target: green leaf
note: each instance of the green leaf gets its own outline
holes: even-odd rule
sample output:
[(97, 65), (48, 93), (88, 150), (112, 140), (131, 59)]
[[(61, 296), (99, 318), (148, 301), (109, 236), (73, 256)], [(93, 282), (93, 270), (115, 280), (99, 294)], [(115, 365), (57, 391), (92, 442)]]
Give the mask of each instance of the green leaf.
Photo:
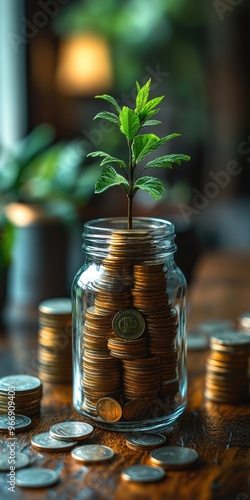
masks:
[(162, 181), (154, 177), (149, 176), (145, 176), (145, 177), (138, 178), (134, 184), (133, 191), (134, 192), (135, 192), (139, 189), (140, 189), (146, 192), (150, 195), (156, 200), (159, 200), (162, 196), (164, 192), (164, 185)]
[(113, 97), (106, 94), (102, 94), (104, 95), (98, 95), (94, 97), (96, 98), (100, 98), (105, 100), (112, 104), (118, 113), (120, 113), (121, 109), (117, 102)]
[(148, 101), (149, 94), (151, 83), (151, 79), (149, 79), (143, 87), (138, 90), (138, 86), (137, 89), (138, 91), (136, 99), (136, 110), (138, 114), (143, 108), (144, 108)]
[(97, 181), (95, 185), (95, 193), (100, 193), (113, 186), (120, 185), (127, 193), (129, 189), (129, 187), (127, 180), (123, 177), (124, 176), (119, 175), (113, 167), (109, 165), (108, 165), (103, 168), (101, 175)]
[(143, 170), (147, 168), (167, 168), (172, 169), (173, 162), (181, 166), (181, 162), (184, 161), (186, 162), (190, 160), (190, 156), (182, 154), (171, 154), (173, 155), (169, 155), (163, 156), (151, 161), (145, 166)]
[(140, 128), (140, 121), (138, 115), (131, 109), (125, 106), (121, 109), (120, 116), (120, 120), (121, 124), (120, 128), (122, 133), (131, 141), (139, 130)]
[(120, 125), (120, 121), (119, 119), (114, 113), (108, 112), (102, 111), (104, 112), (100, 112), (94, 117), (94, 121), (96, 119), (105, 119), (112, 122), (117, 123), (115, 124)]
[(147, 126), (153, 126), (162, 124), (163, 123), (159, 120), (146, 120), (143, 124), (142, 126), (144, 127)]
[(172, 139), (176, 137), (180, 137), (181, 135), (182, 134), (174, 133), (173, 134), (165, 136), (164, 137), (160, 139), (159, 146), (166, 143), (167, 142)]
[(138, 113), (140, 121), (143, 122), (149, 118), (151, 116), (159, 111), (159, 109), (153, 109), (163, 100), (164, 96), (162, 96), (153, 99), (147, 102), (145, 105)]
[(146, 155), (152, 152), (157, 149), (160, 139), (154, 134), (144, 134), (142, 135), (138, 135), (134, 137), (133, 146), (133, 151), (135, 160), (137, 163), (143, 159)]
[(101, 151), (97, 151), (88, 154), (87, 157), (102, 157), (104, 158), (100, 164), (101, 166), (107, 163), (113, 163), (111, 162), (118, 164), (121, 168), (126, 169), (126, 165), (125, 162), (115, 157), (113, 157), (107, 153)]

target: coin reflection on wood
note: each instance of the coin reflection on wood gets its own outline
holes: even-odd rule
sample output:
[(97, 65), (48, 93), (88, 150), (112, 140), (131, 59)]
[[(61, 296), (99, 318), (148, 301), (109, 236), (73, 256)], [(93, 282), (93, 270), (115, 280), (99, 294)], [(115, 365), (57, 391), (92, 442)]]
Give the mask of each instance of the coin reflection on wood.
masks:
[(167, 274), (163, 261), (157, 258), (159, 250), (153, 243), (149, 233), (141, 230), (133, 231), (113, 231), (108, 254), (103, 261), (101, 276), (93, 286), (94, 296), (94, 305), (86, 309), (83, 331), (83, 369), (82, 384), (84, 395), (83, 410), (108, 422), (113, 422), (123, 419), (128, 421), (152, 418), (156, 411), (158, 416), (176, 408), (179, 389), (179, 375), (178, 371), (179, 353), (176, 340), (178, 325), (177, 313), (170, 303), (167, 288)]
[(39, 306), (39, 323), (38, 346), (37, 354), (39, 375), (42, 380), (46, 382), (57, 383), (70, 383), (72, 380), (72, 329), (71, 300), (68, 298), (56, 298), (43, 301)]

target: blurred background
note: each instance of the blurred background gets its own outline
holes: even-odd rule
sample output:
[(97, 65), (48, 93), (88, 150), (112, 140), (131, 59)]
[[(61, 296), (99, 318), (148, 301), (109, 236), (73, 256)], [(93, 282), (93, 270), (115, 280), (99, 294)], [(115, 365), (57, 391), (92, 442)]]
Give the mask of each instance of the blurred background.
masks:
[(190, 0), (2, 0), (0, 6), (0, 293), (0, 302), (8, 310), (14, 304), (19, 313), (49, 297), (69, 295), (72, 279), (82, 262), (81, 237), (84, 221), (98, 217), (126, 215), (126, 199), (118, 187), (99, 195), (94, 195), (94, 183), (100, 172), (99, 166), (85, 156), (91, 151), (104, 150), (120, 157), (125, 155), (123, 142), (117, 129), (99, 120), (92, 122), (96, 113), (107, 108), (107, 102), (93, 99), (96, 94), (109, 93), (122, 105), (131, 106), (135, 95), (135, 80), (143, 85), (150, 76), (152, 83), (151, 97), (165, 95), (158, 118), (164, 123), (156, 131), (160, 136), (176, 132), (183, 136), (164, 145), (161, 154), (183, 153), (191, 155), (191, 162), (159, 173), (167, 186), (162, 202), (156, 202), (147, 195), (136, 195), (135, 215), (165, 218), (175, 222), (178, 248), (176, 259), (190, 283), (194, 266), (201, 253), (211, 249), (250, 250), (250, 160), (249, 85), (250, 81), (249, 42), (249, 3), (245, 0), (210, 0), (204, 2)]

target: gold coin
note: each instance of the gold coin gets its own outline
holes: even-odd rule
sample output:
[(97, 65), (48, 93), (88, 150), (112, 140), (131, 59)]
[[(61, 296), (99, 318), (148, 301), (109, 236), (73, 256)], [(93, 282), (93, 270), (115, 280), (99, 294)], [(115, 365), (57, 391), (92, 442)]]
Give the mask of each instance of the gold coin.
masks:
[(140, 312), (135, 309), (123, 309), (116, 314), (113, 319), (112, 324), (113, 329), (116, 334), (119, 337), (126, 340), (133, 340), (139, 338), (143, 333), (145, 329), (145, 321), (143, 317)]
[(112, 398), (108, 397), (100, 398), (97, 404), (97, 412), (100, 417), (104, 420), (110, 422), (115, 422), (120, 420), (122, 416), (122, 408), (119, 402)]

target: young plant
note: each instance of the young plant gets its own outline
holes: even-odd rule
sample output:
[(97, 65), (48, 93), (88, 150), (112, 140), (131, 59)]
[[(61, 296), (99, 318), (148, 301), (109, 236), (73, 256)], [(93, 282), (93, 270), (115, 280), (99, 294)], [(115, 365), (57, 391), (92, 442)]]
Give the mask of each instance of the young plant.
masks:
[[(161, 124), (159, 120), (150, 119), (161, 109), (157, 108), (164, 96), (154, 98), (149, 101), (149, 95), (151, 83), (151, 79), (141, 88), (136, 81), (137, 93), (135, 103), (135, 110), (126, 106), (120, 107), (114, 98), (106, 94), (95, 97), (108, 101), (114, 108), (116, 113), (104, 111), (97, 114), (94, 119), (98, 118), (107, 120), (116, 124), (127, 139), (128, 153), (128, 160), (127, 164), (122, 160), (102, 151), (96, 151), (88, 154), (88, 156), (104, 158), (101, 160), (102, 172), (95, 185), (95, 193), (101, 193), (110, 187), (118, 185), (125, 190), (128, 200), (128, 229), (132, 229), (133, 214), (132, 209), (134, 196), (139, 189), (143, 190), (157, 200), (161, 198), (164, 191), (164, 185), (162, 181), (155, 177), (149, 176), (142, 176), (142, 173), (151, 168), (167, 168), (171, 169), (174, 163), (179, 165), (183, 162), (189, 161), (190, 157), (183, 154), (178, 154), (164, 155), (154, 159), (140, 166), (145, 157), (156, 150), (168, 141), (181, 135), (175, 133), (161, 138), (154, 134), (150, 133), (141, 133), (143, 127)], [(122, 173), (120, 175), (111, 164), (115, 164)]]

